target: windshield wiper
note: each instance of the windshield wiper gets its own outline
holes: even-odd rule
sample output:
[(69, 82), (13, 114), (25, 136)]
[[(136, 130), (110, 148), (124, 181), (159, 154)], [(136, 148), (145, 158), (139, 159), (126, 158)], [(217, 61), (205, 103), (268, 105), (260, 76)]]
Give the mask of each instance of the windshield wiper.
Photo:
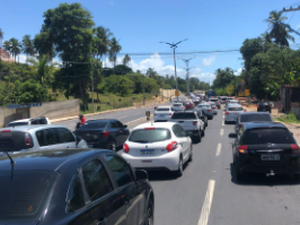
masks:
[(147, 143), (149, 141), (147, 140), (135, 140), (134, 142)]
[(1, 145), (2, 150), (4, 151), (10, 160), (11, 164), (11, 181), (13, 177), (13, 175), (14, 167), (16, 163), (15, 162), (11, 157), (8, 152), (6, 148), (5, 149), (4, 145)]

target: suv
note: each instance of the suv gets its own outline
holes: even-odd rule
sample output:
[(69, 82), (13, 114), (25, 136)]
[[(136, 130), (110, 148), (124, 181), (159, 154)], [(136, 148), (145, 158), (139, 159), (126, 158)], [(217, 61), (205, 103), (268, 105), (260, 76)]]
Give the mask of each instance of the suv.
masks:
[(70, 130), (63, 126), (57, 125), (42, 125), (40, 126), (27, 126), (9, 127), (0, 129), (0, 142), (8, 151), (13, 153), (22, 151), (41, 150), (57, 149), (80, 148), (88, 148), (86, 141), (75, 136)]
[(272, 109), (271, 103), (267, 102), (259, 102), (257, 106), (257, 112), (263, 111), (267, 111), (267, 112), (271, 113), (271, 107)]
[(51, 124), (51, 123), (47, 117), (39, 117), (35, 118), (32, 118), (17, 120), (11, 122), (6, 125), (6, 127), (24, 126), (33, 125), (47, 124)]

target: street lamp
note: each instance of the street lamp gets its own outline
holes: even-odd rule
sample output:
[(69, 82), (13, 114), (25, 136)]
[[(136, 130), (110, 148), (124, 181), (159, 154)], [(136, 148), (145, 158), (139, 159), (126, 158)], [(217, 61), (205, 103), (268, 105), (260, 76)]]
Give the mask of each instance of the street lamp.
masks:
[[(176, 83), (175, 81), (176, 85), (176, 90), (178, 90), (177, 76), (176, 69), (176, 61), (175, 54), (175, 50), (177, 47), (177, 45), (184, 41), (188, 40), (187, 38), (185, 39), (180, 41), (174, 44), (174, 41), (171, 45), (171, 43), (163, 42), (162, 41), (159, 43), (164, 43), (170, 45), (170, 48), (174, 49), (173, 50), (174, 65), (175, 79)], [(178, 95), (177, 97), (177, 102), (178, 100)]]

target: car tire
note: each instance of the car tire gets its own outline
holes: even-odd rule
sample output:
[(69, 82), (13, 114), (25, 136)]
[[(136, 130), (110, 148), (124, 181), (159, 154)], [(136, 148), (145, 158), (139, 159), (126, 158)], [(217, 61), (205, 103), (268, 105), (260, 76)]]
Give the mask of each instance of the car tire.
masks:
[(178, 170), (176, 172), (177, 177), (181, 177), (183, 174), (183, 160), (181, 155), (180, 157), (178, 166)]
[(193, 154), (192, 145), (191, 143), (190, 149), (189, 162), (192, 162), (193, 158)]
[(208, 125), (208, 121), (206, 121), (205, 126), (206, 128)]
[(224, 119), (224, 124), (228, 124), (229, 123), (225, 120)]
[(244, 179), (244, 174), (239, 171), (239, 168), (238, 163), (235, 162), (234, 164), (235, 166), (234, 165), (235, 169), (235, 178), (237, 182), (243, 181)]
[(109, 149), (115, 152), (116, 152), (117, 148), (116, 143), (117, 142), (113, 140), (110, 145), (110, 148)]
[(203, 138), (205, 136), (205, 132), (206, 131), (202, 130), (201, 135)]
[(154, 216), (153, 203), (152, 199), (149, 199), (147, 210), (147, 218), (145, 223), (143, 224), (148, 225), (153, 225), (154, 223)]

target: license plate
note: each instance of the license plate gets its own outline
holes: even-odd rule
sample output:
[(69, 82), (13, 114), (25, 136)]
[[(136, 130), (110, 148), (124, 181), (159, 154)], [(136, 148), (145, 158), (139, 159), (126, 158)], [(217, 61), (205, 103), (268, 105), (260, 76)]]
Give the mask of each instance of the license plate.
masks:
[(140, 150), (140, 155), (154, 155), (154, 150), (150, 149), (146, 149), (148, 150)]
[(273, 155), (269, 154), (267, 155), (261, 155), (261, 160), (266, 161), (279, 161), (280, 159), (280, 155), (278, 154), (271, 154)]
[(93, 148), (93, 145), (88, 145), (89, 148)]

